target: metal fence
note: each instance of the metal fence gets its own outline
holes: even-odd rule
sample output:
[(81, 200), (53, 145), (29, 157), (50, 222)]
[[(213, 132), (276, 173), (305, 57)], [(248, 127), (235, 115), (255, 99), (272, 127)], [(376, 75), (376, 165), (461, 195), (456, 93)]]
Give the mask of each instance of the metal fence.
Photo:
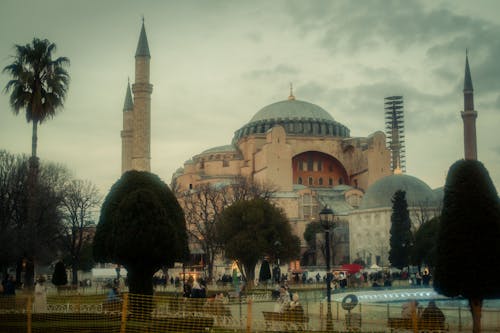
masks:
[[(472, 328), (472, 319), (468, 308), (456, 307), (441, 307), (446, 319), (444, 327), (438, 328), (437, 324), (426, 326), (417, 319), (402, 319), (400, 303), (387, 302), (369, 303), (359, 303), (349, 311), (344, 309), (340, 301), (331, 302), (331, 318), (327, 313), (327, 304), (319, 291), (315, 296), (296, 288), (299, 293), (302, 312), (296, 313), (276, 312), (275, 302), (267, 291), (241, 297), (232, 293), (225, 293), (224, 297), (212, 297), (204, 299), (194, 299), (156, 294), (152, 296), (137, 295), (126, 293), (121, 294), (119, 300), (108, 301), (105, 294), (94, 295), (74, 293), (66, 293), (62, 295), (49, 295), (45, 305), (40, 306), (32, 295), (0, 296), (0, 332), (121, 332), (172, 332), (243, 331), (247, 332), (292, 331), (320, 332), (327, 330), (328, 320), (336, 332), (352, 331), (375, 332), (405, 331), (410, 332), (470, 332)], [(500, 312), (496, 309), (483, 308), (482, 317), (482, 332), (500, 332)]]

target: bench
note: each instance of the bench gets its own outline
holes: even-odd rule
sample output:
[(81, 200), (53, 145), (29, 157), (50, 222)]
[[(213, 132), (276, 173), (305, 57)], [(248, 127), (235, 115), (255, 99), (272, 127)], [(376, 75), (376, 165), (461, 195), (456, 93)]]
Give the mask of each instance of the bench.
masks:
[(122, 301), (120, 300), (116, 300), (118, 301), (107, 301), (102, 304), (102, 308), (103, 312), (118, 312), (122, 311)]
[(230, 324), (233, 320), (233, 318), (230, 310), (227, 306), (222, 303), (215, 302), (211, 301), (207, 301), (203, 308), (203, 314), (213, 316), (215, 321), (215, 325), (220, 326), (225, 326)]
[(305, 330), (307, 324), (310, 318), (302, 313), (290, 311), (284, 312), (272, 312), (262, 311), (265, 321), (266, 329), (287, 330)]
[[(433, 321), (417, 320), (417, 324), (416, 322), (418, 332), (423, 333), (433, 333), (448, 332), (449, 330), (448, 324), (435, 322)], [(388, 318), (388, 322), (387, 324), (391, 331), (391, 332), (395, 332), (409, 330), (414, 330), (413, 322), (412, 318)]]

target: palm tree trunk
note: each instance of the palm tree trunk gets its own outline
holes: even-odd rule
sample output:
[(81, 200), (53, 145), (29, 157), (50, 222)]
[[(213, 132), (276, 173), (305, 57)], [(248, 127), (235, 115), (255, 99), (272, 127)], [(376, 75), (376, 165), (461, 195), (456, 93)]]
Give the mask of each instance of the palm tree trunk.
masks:
[(482, 306), (483, 300), (479, 298), (469, 298), (469, 304), (472, 317), (473, 321), (473, 333), (480, 333), (481, 331), (481, 316)]
[(37, 158), (37, 129), (38, 121), (34, 119), (33, 121), (32, 132), (32, 155), (31, 157), (35, 159)]
[[(35, 267), (35, 256), (37, 249), (37, 244), (36, 215), (37, 217), (36, 208), (38, 176), (39, 163), (36, 155), (37, 139), (37, 125), (38, 121), (33, 120), (32, 139), (32, 155), (29, 161), (28, 186), (28, 207), (27, 216), (29, 231), (30, 243), (31, 245), (29, 249), (26, 249), (29, 257), (33, 258), (33, 268)], [(25, 280), (24, 282), (26, 287), (30, 290), (34, 287), (34, 268), (29, 270), (26, 270)]]

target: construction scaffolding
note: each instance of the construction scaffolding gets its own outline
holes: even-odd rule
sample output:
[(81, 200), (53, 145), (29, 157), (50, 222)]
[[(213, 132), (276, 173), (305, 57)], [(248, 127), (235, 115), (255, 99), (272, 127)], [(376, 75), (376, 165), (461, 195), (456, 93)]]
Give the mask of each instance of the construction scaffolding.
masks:
[(391, 167), (394, 172), (397, 168), (403, 172), (406, 172), (406, 157), (405, 142), (404, 123), (404, 119), (403, 96), (390, 96), (384, 98), (385, 119), (387, 142), (387, 146), (391, 151)]

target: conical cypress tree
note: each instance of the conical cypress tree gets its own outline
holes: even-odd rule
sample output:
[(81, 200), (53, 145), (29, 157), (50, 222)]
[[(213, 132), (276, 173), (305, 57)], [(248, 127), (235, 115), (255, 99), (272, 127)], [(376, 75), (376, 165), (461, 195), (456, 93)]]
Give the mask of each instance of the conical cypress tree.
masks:
[(495, 298), (500, 296), (500, 284), (498, 283), (497, 262), (500, 255), (500, 204), (498, 195), (486, 169), (481, 162), (473, 160), (459, 160), (450, 167), (446, 181), (440, 227), (438, 233), (436, 267), (434, 275), (434, 288), (441, 294), (448, 296), (463, 296), (469, 300), (474, 323), (473, 332), (480, 332), (480, 322), (482, 302), (487, 298)]
[(409, 265), (409, 260), (412, 243), (411, 225), (405, 191), (398, 190), (395, 193), (392, 200), (393, 204), (391, 218), (390, 241), (390, 245), (389, 260), (392, 266), (401, 269)]

